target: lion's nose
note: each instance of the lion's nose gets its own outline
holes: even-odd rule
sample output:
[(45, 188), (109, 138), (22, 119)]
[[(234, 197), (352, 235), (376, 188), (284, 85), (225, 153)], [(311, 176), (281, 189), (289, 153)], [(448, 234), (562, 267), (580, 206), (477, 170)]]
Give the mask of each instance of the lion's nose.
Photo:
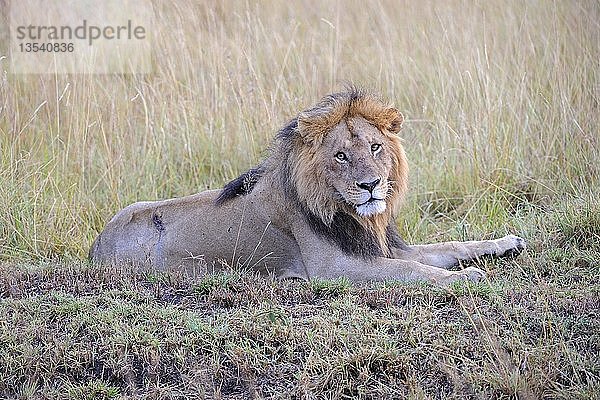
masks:
[(356, 182), (356, 184), (359, 188), (372, 192), (376, 186), (380, 183), (380, 179), (379, 178), (369, 182)]

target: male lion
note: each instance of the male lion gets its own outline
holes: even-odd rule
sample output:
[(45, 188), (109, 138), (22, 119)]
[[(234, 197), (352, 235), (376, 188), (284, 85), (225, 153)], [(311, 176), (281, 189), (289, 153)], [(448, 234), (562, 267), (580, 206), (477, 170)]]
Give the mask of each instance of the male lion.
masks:
[(376, 281), (392, 279), (408, 282), (424, 281), (443, 286), (457, 280), (479, 281), (485, 277), (484, 272), (474, 266), (452, 272), (448, 268), (484, 255), (501, 256), (517, 254), (526, 247), (524, 240), (512, 235), (494, 240), (416, 245), (407, 246), (399, 236), (394, 221), (401, 200), (406, 190), (408, 167), (401, 141), (397, 135), (404, 120), (400, 112), (374, 95), (355, 88), (349, 88), (342, 92), (326, 96), (314, 107), (302, 112), (278, 132), (269, 156), (260, 164), (227, 184), (222, 190), (209, 190), (190, 196), (162, 201), (134, 203), (117, 213), (98, 237), (90, 250), (91, 260), (103, 263), (130, 263), (158, 268), (181, 268), (214, 271), (224, 264), (249, 267), (284, 278), (292, 277), (305, 279), (347, 277), (353, 281)]

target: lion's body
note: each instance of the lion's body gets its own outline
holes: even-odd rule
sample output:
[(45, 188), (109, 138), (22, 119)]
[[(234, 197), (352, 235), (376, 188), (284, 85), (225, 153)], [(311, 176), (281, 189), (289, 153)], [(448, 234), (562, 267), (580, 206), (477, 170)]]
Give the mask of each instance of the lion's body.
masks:
[[(154, 202), (142, 202), (133, 204), (120, 211), (107, 225), (104, 233), (99, 236), (92, 250), (93, 258), (100, 259), (104, 262), (118, 262), (125, 261), (161, 268), (184, 268), (191, 271), (218, 270), (223, 265), (242, 265), (268, 272), (286, 275), (286, 271), (301, 271), (296, 260), (301, 259), (298, 247), (290, 233), (288, 224), (277, 223), (277, 210), (264, 207), (263, 190), (258, 187), (246, 196), (241, 196), (221, 205), (215, 204), (220, 191), (210, 190), (186, 197)], [(101, 258), (99, 251), (109, 256)], [(110, 232), (120, 232), (112, 236)]]
[(403, 148), (396, 134), (402, 122), (401, 114), (374, 97), (352, 89), (326, 98), (315, 107), (302, 113), (279, 132), (270, 155), (263, 163), (228, 184), (222, 191), (211, 190), (178, 199), (135, 203), (116, 214), (93, 244), (90, 255), (93, 260), (104, 263), (130, 263), (163, 269), (181, 268), (202, 273), (220, 269), (222, 265), (243, 266), (281, 277), (301, 278), (346, 276), (355, 281), (393, 279), (408, 281), (423, 280), (443, 284), (459, 279), (482, 279), (483, 272), (473, 267), (460, 271), (447, 271), (448, 266), (486, 254), (501, 255), (520, 251), (524, 246), (522, 239), (512, 236), (492, 241), (406, 246), (396, 233), (394, 218), (405, 191), (408, 169)]

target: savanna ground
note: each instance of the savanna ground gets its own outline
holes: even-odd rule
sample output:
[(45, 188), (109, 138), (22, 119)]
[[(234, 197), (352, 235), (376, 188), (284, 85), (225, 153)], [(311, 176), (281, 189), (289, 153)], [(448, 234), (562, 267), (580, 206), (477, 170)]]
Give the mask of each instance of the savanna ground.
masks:
[[(600, 62), (600, 4), (596, 1), (432, 1), (246, 2), (212, 2), (205, 4), (185, 1), (155, 3), (154, 73), (149, 75), (8, 75), (7, 36), (0, 37), (0, 367), (0, 398), (358, 398), (591, 399), (600, 397), (600, 135), (599, 130)], [(442, 289), (393, 283), (352, 286), (346, 281), (276, 282), (233, 268), (225, 274), (200, 278), (88, 265), (84, 258), (92, 240), (116, 211), (135, 200), (180, 196), (221, 185), (261, 159), (274, 132), (300, 110), (349, 80), (373, 89), (392, 100), (407, 117), (402, 134), (411, 165), (410, 192), (397, 224), (409, 243), (490, 238), (515, 232), (528, 240), (529, 248), (515, 260), (481, 260), (489, 278), (485, 282)], [(3, 27), (6, 22), (6, 2), (1, 2)]]

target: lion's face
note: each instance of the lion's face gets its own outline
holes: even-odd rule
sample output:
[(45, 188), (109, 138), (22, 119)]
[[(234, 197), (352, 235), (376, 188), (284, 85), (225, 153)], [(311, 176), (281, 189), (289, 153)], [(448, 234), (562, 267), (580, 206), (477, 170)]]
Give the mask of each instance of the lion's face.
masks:
[(360, 116), (342, 119), (323, 139), (321, 155), (325, 158), (322, 162), (325, 170), (324, 176), (330, 186), (335, 192), (335, 196), (353, 208), (357, 214), (363, 217), (368, 217), (382, 213), (386, 210), (386, 201), (391, 192), (391, 186), (395, 183), (389, 179), (393, 164), (391, 155), (392, 145), (384, 134), (376, 127)]
[(357, 215), (360, 223), (376, 234), (382, 248), (386, 248), (386, 229), (398, 210), (399, 204), (406, 190), (408, 166), (399, 134), (403, 120), (402, 114), (390, 104), (384, 103), (375, 96), (352, 88), (348, 91), (326, 96), (317, 105), (298, 114), (296, 129), (288, 132), (295, 134), (293, 142), (286, 142), (286, 137), (282, 135), (283, 143), (293, 144), (293, 156), (287, 159), (290, 164), (291, 180), (299, 202), (327, 225), (332, 223), (335, 215), (340, 212)]

